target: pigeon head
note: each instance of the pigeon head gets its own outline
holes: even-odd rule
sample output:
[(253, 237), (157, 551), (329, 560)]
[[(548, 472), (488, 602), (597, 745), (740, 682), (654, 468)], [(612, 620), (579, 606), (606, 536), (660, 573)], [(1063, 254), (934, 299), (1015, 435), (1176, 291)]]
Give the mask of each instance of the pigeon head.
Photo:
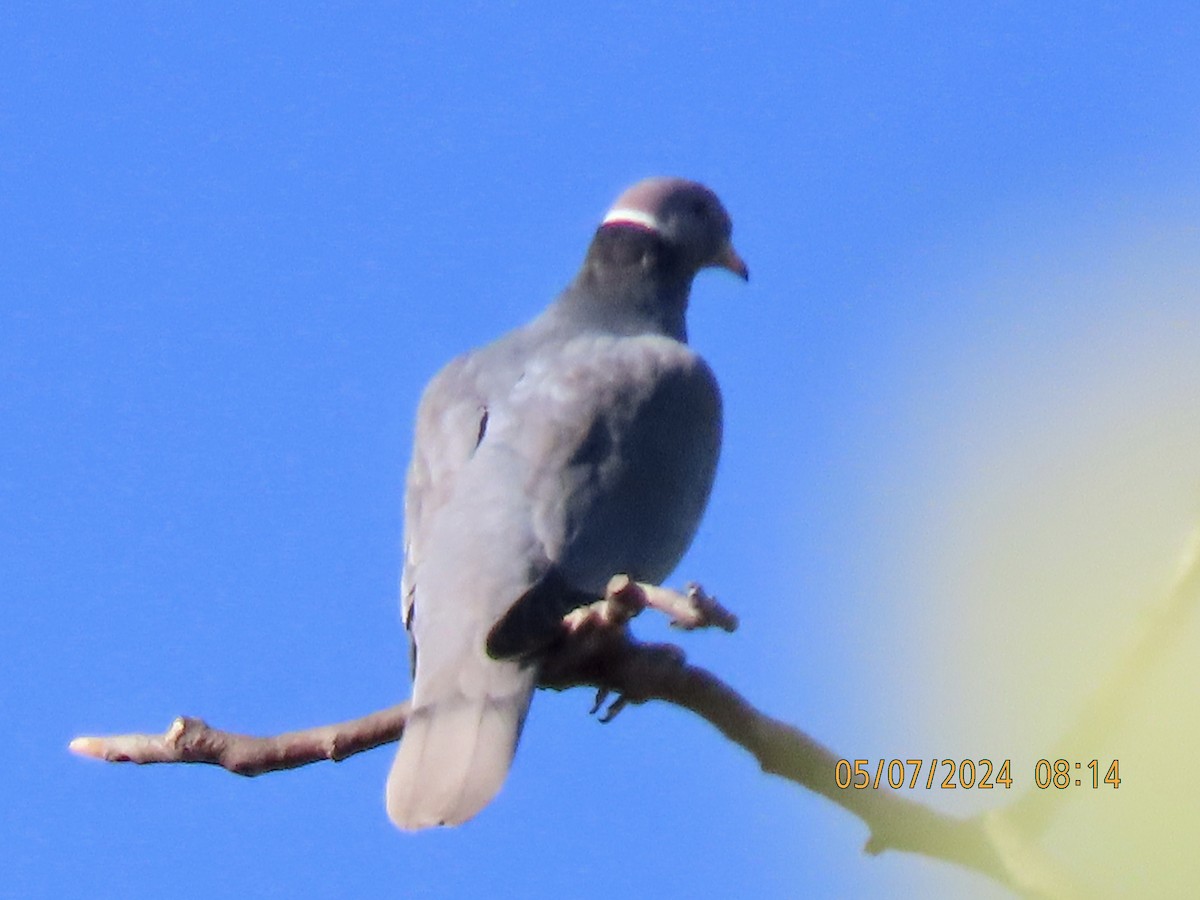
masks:
[(672, 249), (682, 267), (694, 272), (707, 267), (723, 267), (748, 281), (748, 269), (731, 244), (732, 223), (721, 202), (711, 190), (698, 183), (679, 178), (655, 177), (638, 182), (621, 194), (603, 219), (601, 230), (616, 228), (633, 228), (651, 232)]
[(638, 182), (620, 195), (597, 229), (577, 277), (550, 308), (549, 323), (572, 330), (600, 330), (621, 334), (660, 333), (686, 342), (686, 311), (693, 278), (702, 268), (722, 267), (747, 280), (748, 268), (731, 245), (731, 219), (716, 196), (702, 184), (678, 178), (657, 177)]

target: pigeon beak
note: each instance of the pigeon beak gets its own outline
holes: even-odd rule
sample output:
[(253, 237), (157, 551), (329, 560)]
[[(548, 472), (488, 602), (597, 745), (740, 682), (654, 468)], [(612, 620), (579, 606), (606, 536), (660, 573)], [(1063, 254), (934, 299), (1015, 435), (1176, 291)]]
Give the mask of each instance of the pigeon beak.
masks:
[(732, 246), (732, 242), (727, 242), (714, 259), (712, 265), (726, 269), (745, 281), (749, 281), (749, 272), (746, 264)]

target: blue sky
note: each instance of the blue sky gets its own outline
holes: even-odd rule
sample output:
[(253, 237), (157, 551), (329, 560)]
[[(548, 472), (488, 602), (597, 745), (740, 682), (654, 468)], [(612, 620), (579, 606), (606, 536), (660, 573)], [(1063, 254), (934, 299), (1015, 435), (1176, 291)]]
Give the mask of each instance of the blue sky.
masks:
[[(1200, 13), (1194, 4), (935, 4), (675, 5), (649, 2), (566, 9), (539, 4), (250, 4), (236, 12), (199, 4), (7, 4), (0, 17), (0, 419), (1, 706), (8, 734), (0, 749), (4, 891), (20, 897), (463, 896), (1004, 896), (976, 877), (916, 858), (863, 856), (864, 827), (834, 806), (760, 772), (704, 724), (666, 706), (631, 708), (609, 727), (588, 719), (585, 692), (537, 696), (511, 778), (496, 803), (465, 828), (412, 838), (391, 829), (381, 803), (391, 750), (248, 781), (202, 767), (107, 767), (66, 753), (75, 734), (159, 730), (183, 712), (234, 730), (268, 733), (361, 715), (407, 695), (407, 664), (397, 605), (402, 480), (419, 390), (444, 361), (534, 316), (571, 277), (603, 209), (626, 184), (650, 174), (680, 174), (708, 182), (727, 203), (752, 282), (705, 272), (692, 295), (691, 338), (720, 376), (728, 410), (725, 453), (704, 527), (674, 580), (700, 580), (743, 617), (738, 634), (683, 636), (688, 653), (767, 709), (852, 757), (1038, 757), (1135, 627), (1200, 514), (1200, 287)], [(1134, 778), (1119, 796), (1084, 797), (1052, 845), (1079, 870), (1116, 885), (1173, 854), (1168, 834), (1149, 849), (1087, 830), (1130, 815), (1138, 800)], [(1145, 717), (1127, 769), (1166, 773), (1162, 752), (1195, 716), (1194, 678), (1156, 681), (1162, 715)], [(947, 810), (987, 807), (991, 796), (928, 795)], [(1192, 771), (1169, 788), (1182, 811), (1197, 798)]]

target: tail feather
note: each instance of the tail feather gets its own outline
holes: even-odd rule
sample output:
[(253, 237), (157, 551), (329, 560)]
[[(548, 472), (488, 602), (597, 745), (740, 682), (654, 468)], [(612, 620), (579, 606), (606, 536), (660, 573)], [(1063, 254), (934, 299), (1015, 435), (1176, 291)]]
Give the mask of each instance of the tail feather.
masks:
[(533, 675), (518, 691), (499, 696), (468, 697), (462, 694), (438, 699), (415, 709), (409, 718), (387, 784), (387, 811), (395, 826), (407, 830), (417, 830), (440, 825), (456, 825), (474, 816), (497, 794), (509, 770), (533, 689)]

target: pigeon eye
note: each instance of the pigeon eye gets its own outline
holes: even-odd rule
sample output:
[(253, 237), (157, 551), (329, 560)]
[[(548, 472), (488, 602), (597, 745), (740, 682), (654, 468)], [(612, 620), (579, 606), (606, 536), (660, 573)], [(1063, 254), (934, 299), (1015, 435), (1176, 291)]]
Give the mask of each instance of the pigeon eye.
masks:
[(697, 199), (692, 202), (691, 210), (694, 215), (699, 218), (707, 218), (709, 215), (709, 205), (702, 199)]

